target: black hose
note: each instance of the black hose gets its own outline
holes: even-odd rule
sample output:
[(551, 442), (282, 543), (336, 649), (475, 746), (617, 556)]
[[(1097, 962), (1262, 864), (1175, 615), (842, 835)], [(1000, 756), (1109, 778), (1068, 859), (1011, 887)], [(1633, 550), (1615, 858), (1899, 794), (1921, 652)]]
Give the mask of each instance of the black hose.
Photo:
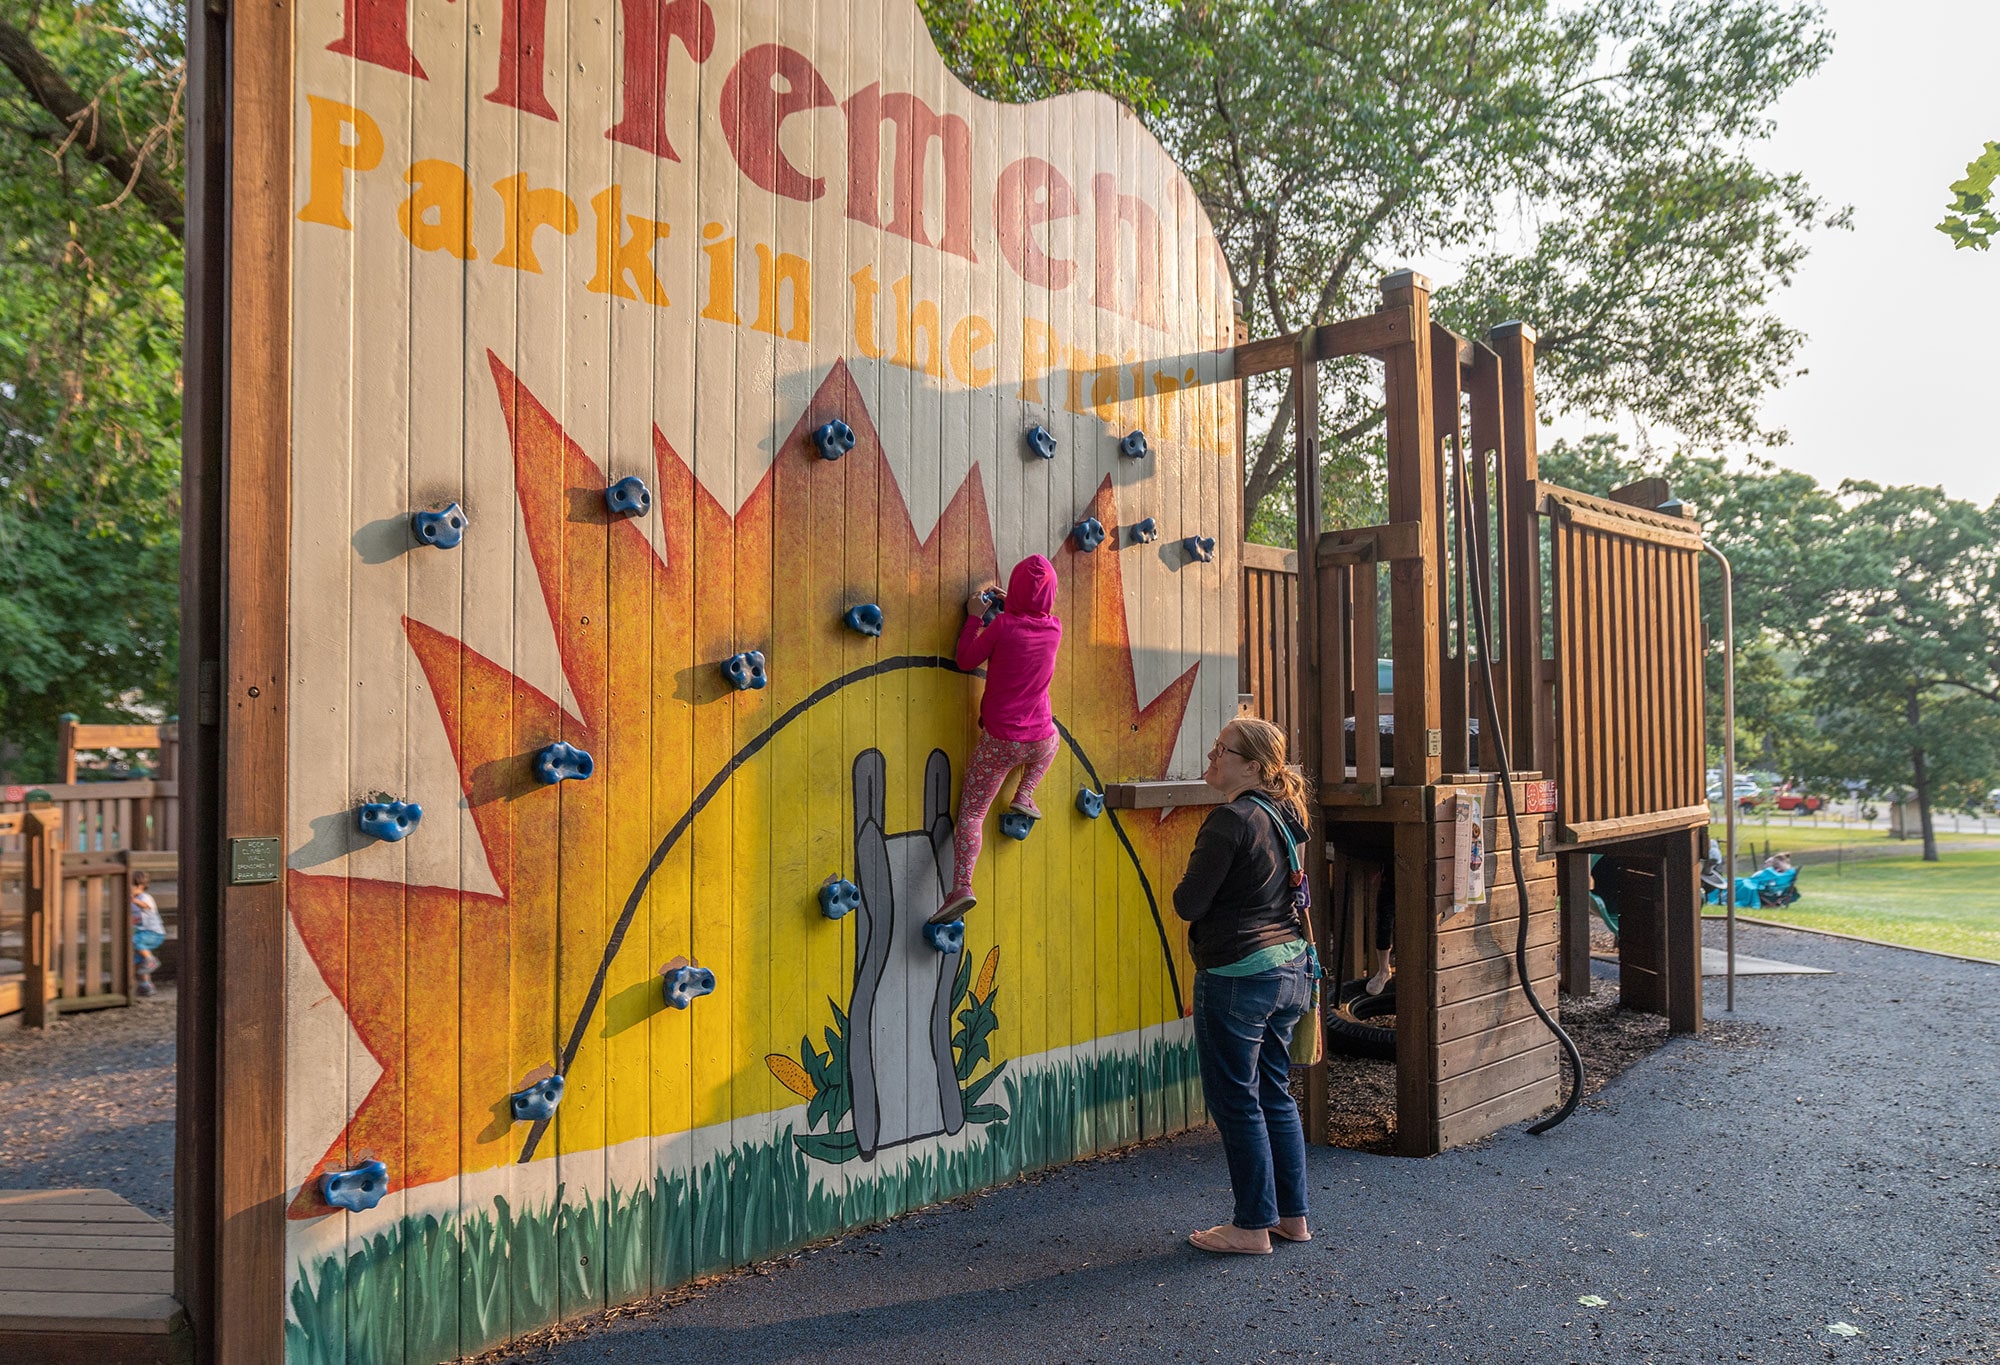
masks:
[[(1487, 615), (1490, 581), (1483, 553), (1465, 556), (1473, 561), (1474, 614), (1487, 706), (1487, 727), (1492, 733), (1492, 746), (1498, 764), (1500, 787), (1510, 835), (1512, 869), (1517, 891), (1518, 934), (1515, 949), (1515, 964), (1524, 992), (1535, 1014), (1561, 1044), (1568, 1061), (1572, 1081), (1568, 1096), (1554, 1115), (1531, 1126), (1527, 1132), (1540, 1135), (1560, 1124), (1574, 1112), (1583, 1090), (1584, 1072), (1581, 1056), (1574, 1042), (1539, 1001), (1531, 983), (1527, 959), (1528, 931), (1530, 907), (1521, 851), (1522, 843), (1512, 789), (1512, 780), (1504, 726), (1499, 723), (1497, 694), (1493, 683)], [(1453, 483), (1460, 527), (1466, 527), (1466, 504), (1462, 470)], [(1470, 544), (1474, 538), (1468, 533), (1463, 539)]]

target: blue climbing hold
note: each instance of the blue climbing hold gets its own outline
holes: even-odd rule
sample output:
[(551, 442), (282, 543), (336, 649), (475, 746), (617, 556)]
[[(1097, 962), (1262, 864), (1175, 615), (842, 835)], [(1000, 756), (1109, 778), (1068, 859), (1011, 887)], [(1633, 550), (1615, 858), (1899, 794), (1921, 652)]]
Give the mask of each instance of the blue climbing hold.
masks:
[(416, 829), (423, 817), (423, 810), (417, 802), (394, 800), (362, 803), (357, 810), (358, 825), (361, 833), (383, 842), (396, 842), (405, 838)]
[(1057, 439), (1046, 427), (1038, 424), (1029, 428), (1025, 438), (1029, 451), (1034, 455), (1045, 460), (1052, 460), (1055, 456), (1058, 444)]
[(861, 908), (862, 898), (860, 889), (854, 882), (837, 878), (823, 885), (819, 891), (819, 900), (822, 911), (826, 918), (837, 920)]
[(546, 746), (537, 753), (534, 760), (534, 771), (538, 780), (545, 784), (555, 784), (565, 780), (586, 780), (594, 773), (594, 760), (591, 754), (563, 741), (556, 741)]
[(766, 662), (764, 654), (760, 651), (746, 651), (733, 656), (721, 665), (724, 677), (738, 690), (748, 690), (761, 689), (767, 685)]
[(927, 923), (923, 931), (926, 942), (939, 953), (949, 955), (963, 951), (966, 928), (962, 919), (941, 923)]
[(849, 607), (842, 619), (848, 628), (867, 636), (881, 636), (884, 624), (884, 613), (878, 604), (864, 603)]
[(1145, 434), (1139, 430), (1134, 430), (1122, 438), (1119, 443), (1119, 451), (1122, 456), (1130, 458), (1142, 458), (1149, 454), (1149, 446)]
[(981, 595), (986, 607), (981, 616), (981, 626), (990, 626), (998, 615), (1003, 614), (1005, 603), (1005, 591), (996, 587), (985, 590)]
[(651, 493), (644, 481), (637, 476), (627, 476), (606, 487), (604, 496), (607, 507), (614, 514), (642, 515), (650, 509)]
[(321, 1177), (320, 1186), (323, 1201), (333, 1207), (359, 1212), (374, 1208), (388, 1191), (388, 1175), (386, 1166), (381, 1160), (370, 1160), (351, 1170), (327, 1172)]
[(1190, 536), (1183, 539), (1182, 545), (1190, 559), (1201, 562), (1209, 562), (1213, 560), (1216, 543), (1213, 537)]
[(1155, 518), (1148, 517), (1141, 520), (1131, 528), (1134, 543), (1152, 543), (1158, 539), (1159, 531)]
[(1105, 798), (1103, 793), (1084, 787), (1079, 790), (1076, 800), (1076, 807), (1086, 817), (1094, 819), (1101, 817), (1105, 807)]
[(412, 518), (412, 532), (420, 542), (441, 549), (456, 548), (461, 542), (468, 520), (456, 501), (441, 510), (416, 512)]
[(510, 1095), (510, 1102), (513, 1118), (518, 1121), (548, 1120), (552, 1117), (563, 1096), (566, 1079), (558, 1074), (546, 1078)]
[(1018, 811), (1010, 811), (1002, 815), (1000, 822), (1000, 829), (1003, 834), (1018, 841), (1027, 839), (1034, 825), (1034, 818)]
[(666, 1005), (680, 1009), (687, 1009), (695, 998), (712, 993), (715, 989), (716, 979), (712, 970), (684, 964), (667, 969), (663, 976), (663, 991)]
[(1078, 549), (1084, 553), (1094, 552), (1105, 539), (1106, 531), (1101, 521), (1094, 517), (1088, 517), (1075, 524), (1072, 530), (1072, 538)]
[(838, 418), (827, 421), (813, 432), (812, 438), (822, 457), (828, 460), (837, 460), (852, 450), (856, 443), (856, 436), (850, 425)]

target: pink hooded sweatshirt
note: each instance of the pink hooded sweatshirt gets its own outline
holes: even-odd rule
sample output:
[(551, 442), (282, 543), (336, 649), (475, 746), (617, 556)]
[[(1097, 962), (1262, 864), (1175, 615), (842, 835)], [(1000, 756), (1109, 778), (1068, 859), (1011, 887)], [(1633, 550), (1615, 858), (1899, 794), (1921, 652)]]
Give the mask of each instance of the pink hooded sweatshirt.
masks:
[(1055, 733), (1048, 693), (1062, 632), (1061, 622), (1052, 612), (1058, 580), (1053, 564), (1039, 553), (1018, 562), (1010, 576), (1005, 607), (990, 626), (982, 628), (979, 618), (968, 616), (956, 646), (956, 665), (966, 672), (986, 663), (987, 677), (980, 718), (983, 729), (999, 741), (1037, 742)]

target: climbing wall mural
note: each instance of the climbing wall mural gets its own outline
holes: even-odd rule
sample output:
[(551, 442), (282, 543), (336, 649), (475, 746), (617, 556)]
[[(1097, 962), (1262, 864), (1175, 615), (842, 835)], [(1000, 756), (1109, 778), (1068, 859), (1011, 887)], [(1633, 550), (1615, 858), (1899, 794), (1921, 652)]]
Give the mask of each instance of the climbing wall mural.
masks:
[[(296, 56), (291, 813), (288, 884), (288, 1356), (294, 1361), (447, 1359), (583, 1311), (1198, 1119), (1185, 943), (1168, 903), (1200, 812), (1106, 809), (1107, 784), (1191, 776), (1236, 699), (1237, 418), (1226, 368), (1230, 284), (1188, 185), (1130, 113), (1095, 95), (1015, 107), (980, 101), (949, 78), (907, 0), (788, 6), (685, 0), (477, 8), (351, 0), (298, 10)], [(991, 822), (962, 928), (926, 930), (951, 881), (953, 821), (984, 679), (952, 661), (969, 594), (1031, 552), (1054, 561), (1064, 637), (1050, 696), (1061, 739), (1033, 824)]]

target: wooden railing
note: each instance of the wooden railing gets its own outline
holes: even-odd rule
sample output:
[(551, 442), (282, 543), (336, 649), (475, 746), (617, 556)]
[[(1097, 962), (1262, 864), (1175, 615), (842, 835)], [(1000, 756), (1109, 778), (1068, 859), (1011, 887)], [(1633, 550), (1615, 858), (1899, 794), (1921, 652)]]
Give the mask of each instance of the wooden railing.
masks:
[(1252, 697), (1252, 713), (1283, 728), (1294, 753), (1298, 743), (1297, 651), (1299, 602), (1296, 553), (1247, 542), (1243, 545), (1242, 646), (1240, 661), (1240, 687)]
[[(35, 804), (56, 806), (61, 812), (66, 848), (74, 852), (167, 851), (178, 848), (179, 826), (178, 784), (172, 780), (139, 780), (30, 785), (0, 790), (0, 814), (24, 812), (29, 806), (28, 795), (36, 793)], [(20, 853), (19, 836), (0, 833), (0, 857)]]
[(1558, 838), (1562, 843), (1581, 846), (1707, 824), (1699, 570), (1702, 541), (1697, 527), (1686, 519), (1542, 484), (1540, 506), (1550, 523), (1555, 635), (1555, 769), (1561, 792)]
[(178, 854), (125, 850), (63, 852), (63, 813), (56, 807), (38, 806), (29, 810), (0, 814), (0, 833), (21, 846), (18, 853), (0, 854), (0, 1016), (20, 1011), (28, 1027), (43, 1027), (55, 1014), (128, 1004), (133, 998), (129, 904), (132, 872), (145, 870), (170, 935), (160, 951), (164, 969), (172, 971), (176, 945)]

